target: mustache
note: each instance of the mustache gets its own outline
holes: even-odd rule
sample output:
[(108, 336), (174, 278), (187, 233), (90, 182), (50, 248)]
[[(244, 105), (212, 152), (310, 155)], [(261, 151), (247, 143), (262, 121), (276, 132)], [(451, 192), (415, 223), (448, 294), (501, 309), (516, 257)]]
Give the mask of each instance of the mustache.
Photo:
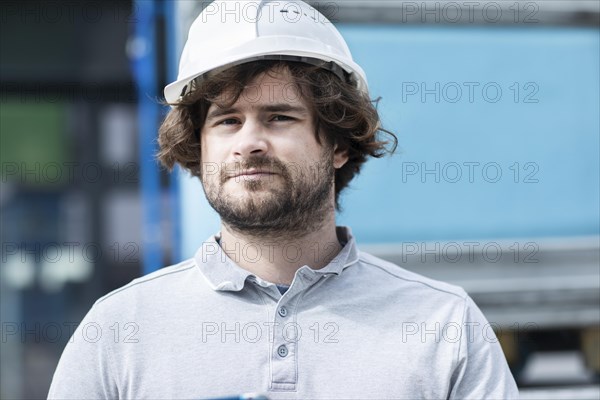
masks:
[(282, 175), (286, 178), (289, 174), (288, 170), (283, 162), (273, 157), (261, 156), (256, 156), (240, 161), (223, 164), (220, 173), (220, 180), (222, 184), (229, 179), (242, 173), (242, 171), (251, 170), (263, 170)]

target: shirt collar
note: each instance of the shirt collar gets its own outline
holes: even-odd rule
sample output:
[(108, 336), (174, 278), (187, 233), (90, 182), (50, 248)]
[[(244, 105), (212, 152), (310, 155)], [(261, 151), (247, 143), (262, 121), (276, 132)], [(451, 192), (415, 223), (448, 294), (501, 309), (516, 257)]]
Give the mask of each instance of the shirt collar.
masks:
[[(222, 291), (238, 291), (243, 288), (247, 278), (252, 277), (257, 280), (262, 280), (254, 274), (237, 265), (222, 249), (218, 243), (220, 233), (212, 236), (204, 242), (194, 255), (194, 259), (201, 272), (213, 290)], [(328, 265), (318, 270), (314, 270), (305, 265), (301, 269), (309, 269), (315, 274), (333, 274), (337, 275), (341, 274), (344, 269), (358, 261), (358, 249), (349, 227), (336, 227), (337, 236), (343, 248)], [(319, 249), (322, 251), (327, 251), (327, 249)]]

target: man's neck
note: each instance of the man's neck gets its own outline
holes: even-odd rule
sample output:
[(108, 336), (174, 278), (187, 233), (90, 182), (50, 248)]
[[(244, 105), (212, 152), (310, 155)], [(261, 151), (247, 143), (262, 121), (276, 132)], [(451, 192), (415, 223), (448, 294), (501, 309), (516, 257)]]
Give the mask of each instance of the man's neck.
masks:
[(326, 266), (342, 249), (337, 237), (334, 214), (316, 230), (300, 237), (288, 238), (282, 237), (275, 239), (264, 239), (248, 236), (240, 232), (229, 229), (224, 223), (221, 227), (221, 233), (220, 244), (225, 252), (236, 264), (263, 279), (270, 282), (290, 285), (297, 270), (305, 265), (313, 269), (320, 269)]

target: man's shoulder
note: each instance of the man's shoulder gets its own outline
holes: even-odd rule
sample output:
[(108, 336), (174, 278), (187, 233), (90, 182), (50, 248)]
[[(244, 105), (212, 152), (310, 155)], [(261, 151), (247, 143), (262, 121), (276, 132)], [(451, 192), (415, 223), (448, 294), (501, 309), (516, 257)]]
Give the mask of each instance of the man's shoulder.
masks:
[(165, 293), (175, 293), (184, 290), (194, 280), (191, 276), (195, 274), (196, 264), (193, 258), (191, 258), (174, 265), (168, 266), (135, 279), (123, 286), (112, 291), (98, 299), (95, 304), (98, 305), (105, 303), (129, 301), (142, 297), (149, 298), (160, 296)]
[(427, 293), (453, 296), (464, 301), (468, 296), (465, 290), (458, 286), (445, 282), (433, 279), (408, 270), (398, 265), (375, 256), (362, 250), (359, 254), (359, 261), (369, 267), (374, 268), (386, 275), (392, 281), (422, 292), (426, 295)]

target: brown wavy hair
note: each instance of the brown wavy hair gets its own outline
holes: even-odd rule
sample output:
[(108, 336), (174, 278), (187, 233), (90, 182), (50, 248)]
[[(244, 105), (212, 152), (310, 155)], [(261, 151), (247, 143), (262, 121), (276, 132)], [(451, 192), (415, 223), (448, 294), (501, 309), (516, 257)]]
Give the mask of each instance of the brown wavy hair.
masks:
[[(329, 145), (336, 143), (340, 149), (348, 150), (348, 162), (335, 172), (335, 193), (336, 207), (339, 211), (339, 194), (359, 172), (369, 156), (379, 158), (388, 153), (393, 153), (397, 146), (397, 137), (391, 132), (382, 128), (376, 107), (377, 101), (371, 101), (366, 94), (359, 90), (347, 80), (343, 80), (336, 74), (317, 65), (312, 65), (300, 62), (273, 60), (264, 60), (241, 64), (227, 69), (196, 83), (193, 91), (182, 98), (168, 113), (159, 129), (157, 159), (170, 171), (176, 163), (194, 176), (201, 177), (200, 142), (200, 132), (211, 104), (216, 103), (221, 107), (230, 107), (238, 100), (247, 85), (260, 75), (274, 71), (287, 70), (291, 75), (296, 88), (313, 114), (317, 141), (324, 137)], [(388, 136), (389, 140), (380, 140), (380, 133)]]

